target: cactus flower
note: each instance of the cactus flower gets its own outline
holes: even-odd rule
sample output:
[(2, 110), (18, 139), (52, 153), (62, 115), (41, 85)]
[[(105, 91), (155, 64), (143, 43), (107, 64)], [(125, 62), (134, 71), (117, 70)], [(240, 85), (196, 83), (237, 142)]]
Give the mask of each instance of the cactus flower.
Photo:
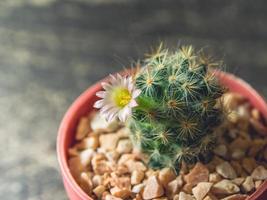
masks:
[(122, 77), (121, 75), (117, 74), (116, 76), (110, 75), (111, 79), (110, 83), (104, 82), (102, 84), (104, 91), (100, 91), (96, 93), (96, 97), (97, 96), (102, 99), (95, 102), (94, 107), (100, 109), (100, 114), (104, 116), (109, 122), (117, 118), (124, 123), (132, 113), (132, 108), (137, 106), (136, 98), (138, 97), (141, 92), (141, 90), (135, 88), (131, 76), (127, 77)]

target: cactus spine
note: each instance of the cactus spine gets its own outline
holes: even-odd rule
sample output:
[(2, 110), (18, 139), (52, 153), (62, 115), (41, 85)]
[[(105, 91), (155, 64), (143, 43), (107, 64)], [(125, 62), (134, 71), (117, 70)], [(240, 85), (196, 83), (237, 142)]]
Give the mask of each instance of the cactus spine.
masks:
[(155, 53), (145, 60), (143, 66), (135, 76), (135, 83), (136, 87), (142, 90), (138, 100), (138, 107), (133, 110), (132, 117), (129, 123), (133, 143), (139, 147), (143, 152), (149, 155), (149, 164), (152, 168), (156, 168), (170, 167), (178, 171), (182, 162), (189, 163), (193, 163), (207, 157), (216, 142), (215, 128), (221, 124), (223, 113), (220, 107), (216, 106), (220, 97), (223, 93), (223, 89), (218, 82), (209, 68), (213, 63), (208, 62), (204, 57), (194, 51), (193, 46), (183, 47), (174, 52), (171, 52), (160, 45), (159, 49)]

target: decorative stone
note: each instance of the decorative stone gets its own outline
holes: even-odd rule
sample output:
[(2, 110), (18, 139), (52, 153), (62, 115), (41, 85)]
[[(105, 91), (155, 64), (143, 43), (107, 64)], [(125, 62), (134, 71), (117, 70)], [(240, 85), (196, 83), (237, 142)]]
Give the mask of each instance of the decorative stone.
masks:
[(249, 195), (239, 194), (236, 194), (229, 196), (222, 199), (223, 200), (246, 200), (248, 196)]
[(104, 199), (107, 200), (124, 200), (122, 198), (118, 198), (109, 194), (107, 195), (106, 195)]
[(164, 168), (162, 169), (161, 169), (159, 173), (158, 178), (161, 184), (166, 188), (166, 187), (168, 184), (169, 183), (176, 178), (176, 175), (172, 169), (168, 168)]
[(225, 157), (227, 153), (227, 149), (225, 145), (220, 145), (218, 146), (213, 150), (216, 155), (223, 157)]
[(122, 154), (119, 160), (118, 161), (119, 166), (120, 164), (124, 164), (129, 160), (135, 160), (136, 156), (137, 155), (131, 154)]
[(142, 171), (146, 171), (147, 169), (145, 165), (140, 161), (128, 160), (125, 164), (128, 168), (130, 172), (132, 172), (136, 170)]
[(245, 178), (243, 177), (240, 177), (233, 179), (232, 182), (237, 185), (239, 186), (243, 185), (242, 184), (245, 180)]
[(231, 165), (234, 169), (238, 176), (241, 176), (245, 173), (242, 167), (238, 161), (232, 160), (231, 163)]
[(105, 154), (108, 160), (112, 162), (117, 162), (120, 156), (120, 155), (116, 150), (112, 150), (105, 153)]
[(183, 186), (182, 190), (187, 193), (190, 194), (192, 194), (192, 189), (194, 185), (189, 183), (187, 183)]
[(145, 175), (146, 174), (142, 171), (138, 170), (134, 170), (132, 173), (131, 178), (131, 184), (134, 185), (141, 183), (141, 182), (143, 179)]
[(242, 166), (245, 170), (247, 172), (250, 174), (257, 165), (255, 159), (253, 158), (244, 158), (242, 161)]
[(258, 189), (259, 187), (263, 182), (262, 180), (257, 180), (259, 181), (255, 181), (255, 188)]
[(88, 117), (82, 117), (79, 121), (76, 132), (75, 137), (76, 140), (80, 140), (84, 138), (91, 130), (91, 129)]
[(87, 148), (90, 148), (96, 150), (99, 146), (99, 139), (98, 135), (94, 135), (90, 136), (86, 138), (83, 140), (85, 144), (86, 149)]
[(257, 166), (259, 167), (255, 168), (251, 175), (251, 177), (255, 180), (263, 180), (267, 179), (267, 170), (262, 166)]
[(265, 127), (260, 121), (253, 119), (255, 118), (250, 118), (250, 122), (253, 127), (257, 132), (258, 134), (265, 135), (267, 134), (267, 127)]
[(228, 110), (232, 110), (234, 109), (241, 104), (241, 103), (245, 101), (245, 98), (241, 95), (236, 93), (232, 93), (228, 92), (230, 93), (225, 93), (222, 97), (223, 101), (222, 101), (225, 108), (230, 109)]
[(151, 178), (150, 176), (145, 185), (145, 186), (142, 196), (144, 197), (142, 198), (146, 200), (155, 198), (160, 197), (164, 194), (164, 190), (160, 183), (159, 182), (156, 176), (152, 176)]
[(178, 193), (180, 189), (181, 189), (183, 185), (183, 181), (181, 176), (178, 176), (176, 179), (168, 183), (168, 186), (167, 184), (166, 189), (167, 195), (172, 197), (173, 196)]
[(128, 198), (131, 194), (131, 191), (129, 189), (125, 188), (121, 188), (114, 186), (116, 187), (111, 188), (110, 191), (113, 196), (118, 197), (124, 199)]
[(123, 139), (119, 141), (116, 149), (118, 153), (122, 154), (125, 153), (130, 153), (132, 150), (132, 142), (128, 139)]
[(92, 178), (93, 186), (96, 187), (100, 185), (102, 185), (103, 181), (103, 177), (100, 175), (94, 175)]
[(109, 161), (103, 160), (101, 160), (92, 165), (93, 169), (93, 170), (95, 173), (96, 174), (102, 175), (106, 173), (110, 173), (112, 172), (112, 168), (111, 163), (107, 162)]
[(237, 148), (241, 149), (245, 151), (246, 150), (250, 147), (251, 143), (252, 142), (248, 140), (240, 137), (239, 137), (233, 141), (229, 146), (232, 151)]
[(100, 185), (96, 187), (93, 191), (94, 194), (99, 198), (101, 198), (104, 191), (105, 193), (106, 189), (103, 185)]
[(81, 151), (79, 155), (81, 164), (85, 167), (90, 163), (95, 153), (94, 150), (90, 149), (86, 149), (86, 150)]
[(213, 183), (217, 183), (218, 182), (222, 179), (220, 175), (218, 173), (214, 172), (214, 173), (209, 174), (209, 182)]
[(108, 134), (101, 134), (99, 138), (99, 140), (101, 148), (108, 151), (109, 150), (114, 150), (116, 148), (118, 141), (120, 138), (118, 134), (114, 133), (110, 133)]
[(245, 155), (245, 151), (241, 149), (237, 148), (238, 149), (234, 149), (231, 156), (232, 158), (238, 160), (244, 157)]
[(215, 184), (212, 188), (212, 193), (217, 194), (234, 194), (239, 192), (240, 191), (239, 187), (230, 181), (225, 179)]
[(224, 162), (220, 164), (221, 165), (216, 166), (216, 172), (225, 178), (232, 179), (236, 178), (237, 176), (235, 171), (231, 165), (230, 166), (229, 162)]
[(208, 182), (201, 182), (196, 185), (198, 186), (195, 186), (192, 190), (193, 195), (195, 196), (196, 200), (200, 200), (205, 199), (203, 198), (207, 195), (211, 188), (213, 184)]
[(247, 193), (251, 192), (255, 187), (253, 180), (254, 179), (250, 176), (246, 177), (246, 178), (242, 185), (242, 189)]
[(80, 182), (79, 180), (80, 186), (87, 194), (90, 194), (92, 190), (93, 185), (90, 177), (88, 173), (82, 172), (80, 176)]
[(194, 200), (194, 197), (192, 195), (184, 193), (185, 192), (180, 192), (179, 195), (179, 200)]
[(134, 193), (141, 193), (145, 186), (142, 182), (141, 184), (140, 184), (133, 186), (132, 191)]
[(84, 171), (84, 167), (81, 163), (80, 157), (73, 157), (69, 159), (68, 162), (70, 170), (71, 173), (76, 180), (80, 177), (81, 172)]
[(209, 178), (209, 171), (206, 167), (206, 166), (199, 162), (198, 162), (190, 172), (184, 177), (186, 182), (193, 185), (194, 186), (198, 184), (200, 182), (207, 182)]
[(101, 113), (96, 113), (92, 119), (91, 120), (91, 127), (94, 132), (102, 131), (106, 131), (110, 132), (114, 131), (119, 127), (119, 123), (115, 120), (111, 122), (107, 122), (107, 120), (103, 117), (99, 114)]
[(219, 200), (212, 194), (211, 193), (207, 194), (207, 196), (203, 199), (206, 200)]

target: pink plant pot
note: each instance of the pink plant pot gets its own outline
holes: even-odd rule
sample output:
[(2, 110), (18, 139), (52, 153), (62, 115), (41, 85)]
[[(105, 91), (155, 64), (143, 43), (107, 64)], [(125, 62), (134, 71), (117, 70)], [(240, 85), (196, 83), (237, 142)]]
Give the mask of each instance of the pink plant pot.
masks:
[[(94, 85), (88, 89), (81, 95), (78, 97), (68, 110), (64, 117), (62, 121), (58, 132), (57, 143), (57, 154), (64, 185), (69, 199), (74, 200), (92, 200), (92, 197), (89, 197), (79, 186), (74, 179), (70, 172), (67, 161), (68, 160), (67, 151), (70, 146), (72, 146), (75, 141), (74, 136), (76, 128), (78, 122), (81, 117), (90, 113), (93, 109), (93, 104), (97, 98), (94, 94), (101, 89), (100, 81)], [(263, 116), (267, 119), (267, 105), (264, 99), (248, 84), (242, 80), (230, 74), (218, 71), (216, 73), (222, 84), (229, 88), (231, 92), (232, 91), (240, 94), (246, 97), (251, 103), (255, 107), (261, 112)], [(252, 200), (267, 200), (267, 180), (247, 199)]]

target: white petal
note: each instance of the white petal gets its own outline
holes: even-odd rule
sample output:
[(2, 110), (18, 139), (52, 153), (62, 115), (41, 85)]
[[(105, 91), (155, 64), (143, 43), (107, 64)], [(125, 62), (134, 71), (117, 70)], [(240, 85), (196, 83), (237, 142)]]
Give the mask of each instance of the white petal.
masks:
[(105, 92), (107, 91), (98, 91), (97, 93), (96, 91), (96, 96), (101, 98), (105, 98), (107, 93)]
[(132, 99), (128, 105), (128, 106), (132, 108), (138, 106), (137, 102), (133, 99)]
[(95, 102), (93, 107), (96, 108), (100, 108), (104, 106), (105, 102), (102, 98), (101, 100), (99, 100)]
[(119, 120), (123, 122), (125, 122), (128, 117), (131, 113), (131, 108), (127, 106), (128, 107), (123, 108), (118, 114)]
[(117, 78), (121, 80), (122, 78), (122, 77), (118, 72), (117, 74)]
[(109, 110), (113, 108), (113, 105), (109, 104), (105, 105), (100, 109), (100, 114), (104, 114), (109, 111)]
[(101, 83), (102, 87), (106, 90), (108, 90), (112, 89), (112, 85), (108, 84), (110, 83), (103, 82)]
[(128, 90), (132, 93), (132, 92), (134, 88), (134, 84), (131, 82), (129, 82), (127, 86)]
[(141, 92), (141, 90), (139, 89), (135, 89), (132, 94), (132, 97), (135, 98), (139, 96)]
[(119, 110), (115, 108), (111, 110), (110, 110), (107, 115), (107, 118), (106, 118), (108, 122), (109, 122), (113, 121), (116, 116), (117, 116), (118, 111)]

